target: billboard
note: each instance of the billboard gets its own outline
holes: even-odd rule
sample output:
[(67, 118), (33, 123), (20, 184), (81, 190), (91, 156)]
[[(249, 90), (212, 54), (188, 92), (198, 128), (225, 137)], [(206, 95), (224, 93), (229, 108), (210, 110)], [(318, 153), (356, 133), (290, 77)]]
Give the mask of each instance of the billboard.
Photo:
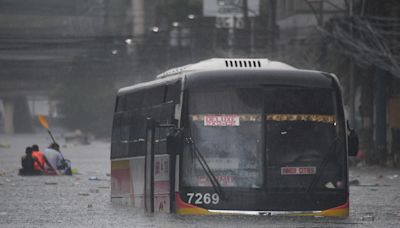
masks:
[[(243, 12), (245, 7), (244, 6), (244, 0), (203, 0), (203, 15), (207, 17), (216, 17), (216, 27), (219, 28), (240, 28), (238, 29), (244, 28)], [(254, 17), (259, 15), (259, 0), (247, 0), (247, 7), (248, 17)]]

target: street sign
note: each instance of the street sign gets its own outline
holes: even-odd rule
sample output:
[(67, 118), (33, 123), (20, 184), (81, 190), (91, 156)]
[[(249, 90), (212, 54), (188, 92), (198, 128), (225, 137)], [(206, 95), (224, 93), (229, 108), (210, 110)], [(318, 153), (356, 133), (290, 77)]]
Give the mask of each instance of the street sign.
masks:
[[(203, 16), (208, 17), (216, 17), (219, 15), (231, 15), (238, 16), (243, 15), (243, 0), (203, 0)], [(259, 0), (247, 0), (248, 16), (250, 17), (254, 17), (259, 15), (259, 9), (260, 7)]]
[[(216, 28), (232, 28), (243, 29), (245, 25), (243, 15), (244, 15), (243, 11), (244, 7), (243, 5), (244, 1), (242, 0), (203, 0), (203, 16), (216, 16)], [(250, 17), (256, 17), (259, 13), (259, 0), (247, 0), (248, 16)]]

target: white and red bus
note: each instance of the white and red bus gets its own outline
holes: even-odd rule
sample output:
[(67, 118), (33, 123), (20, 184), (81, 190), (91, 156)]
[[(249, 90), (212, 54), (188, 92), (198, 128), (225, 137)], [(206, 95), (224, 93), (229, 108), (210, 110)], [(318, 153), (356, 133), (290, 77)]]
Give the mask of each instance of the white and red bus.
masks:
[(347, 130), (339, 82), (334, 75), (323, 72), (297, 69), (283, 63), (260, 59), (211, 59), (167, 71), (151, 81), (120, 89), (117, 96), (112, 133), (111, 160), (111, 200), (151, 211), (168, 212), (180, 214), (211, 214), (300, 215), (345, 217), (349, 215), (348, 155), (355, 155), (359, 142), (353, 130)]

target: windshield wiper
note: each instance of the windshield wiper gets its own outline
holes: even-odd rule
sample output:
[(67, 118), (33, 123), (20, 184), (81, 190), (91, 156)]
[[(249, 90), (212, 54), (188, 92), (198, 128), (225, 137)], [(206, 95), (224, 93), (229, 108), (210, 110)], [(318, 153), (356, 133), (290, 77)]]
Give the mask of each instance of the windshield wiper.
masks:
[(187, 138), (186, 139), (187, 143), (191, 145), (191, 151), (194, 152), (195, 156), (198, 160), (202, 168), (206, 174), (211, 183), (213, 187), (215, 192), (223, 199), (227, 199), (225, 197), (225, 195), (219, 182), (210, 168), (208, 164), (199, 150), (191, 137)]
[(317, 170), (317, 173), (312, 180), (307, 190), (307, 193), (311, 192), (319, 181), (324, 171), (326, 166), (329, 162), (331, 158), (331, 156), (333, 156), (335, 151), (336, 151), (338, 144), (341, 144), (340, 136), (339, 138), (338, 136), (332, 141), (331, 146), (333, 146), (324, 157)]

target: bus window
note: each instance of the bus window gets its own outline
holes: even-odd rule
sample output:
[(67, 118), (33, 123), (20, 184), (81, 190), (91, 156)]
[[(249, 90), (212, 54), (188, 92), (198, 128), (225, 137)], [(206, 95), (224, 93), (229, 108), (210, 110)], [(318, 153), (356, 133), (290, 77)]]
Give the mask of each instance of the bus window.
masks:
[(181, 85), (180, 81), (178, 81), (173, 84), (167, 85), (167, 91), (166, 95), (165, 102), (171, 102), (171, 101), (176, 104), (180, 102), (180, 99)]
[(189, 92), (188, 112), (189, 116), (185, 135), (193, 140), (193, 145), (186, 143), (183, 156), (183, 174), (182, 181), (184, 186), (212, 186), (193, 152), (193, 146), (197, 148), (203, 156), (214, 174), (222, 186), (227, 187), (234, 187), (257, 188), (261, 187), (263, 179), (262, 158), (262, 123), (261, 119), (262, 113), (262, 90), (258, 89), (228, 89), (224, 88), (223, 90), (213, 89), (198, 90)]
[(145, 96), (144, 91), (137, 91), (139, 92), (131, 93), (126, 95), (126, 110), (131, 110), (140, 109), (143, 107), (143, 103), (144, 97)]
[(140, 114), (140, 110), (135, 110), (137, 111), (131, 112), (127, 115), (129, 127), (129, 141), (128, 139), (129, 149), (128, 156), (140, 156), (144, 155), (145, 151), (144, 152), (145, 144), (145, 118), (144, 116)]
[(321, 174), (318, 186), (323, 189), (328, 188), (343, 188), (344, 176), (342, 172), (344, 163), (344, 156), (338, 156), (337, 151), (343, 150), (344, 143), (339, 134), (339, 127), (337, 120), (335, 94), (332, 90), (324, 89), (280, 88), (272, 88), (265, 91), (265, 105), (267, 114), (266, 131), (267, 185), (269, 188), (286, 189), (308, 189), (310, 185), (314, 180), (315, 176)]
[(115, 112), (121, 112), (125, 110), (125, 101), (126, 99), (125, 98), (127, 97), (123, 96), (118, 96), (117, 99), (115, 108)]
[(111, 158), (116, 158), (120, 157), (121, 149), (122, 151), (121, 134), (121, 128), (122, 114), (120, 113), (114, 115), (112, 132), (111, 151)]
[(148, 107), (149, 107), (161, 104), (164, 102), (165, 88), (167, 87), (163, 86), (159, 86), (159, 87), (152, 88), (145, 91), (144, 94), (144, 99), (143, 106)]
[[(174, 110), (175, 104), (171, 102), (167, 103), (165, 103), (157, 107), (159, 110), (159, 116), (157, 120), (158, 124), (172, 124), (173, 122), (174, 114)], [(171, 129), (167, 128), (156, 128), (155, 137), (156, 142), (155, 149), (155, 154), (166, 154), (167, 152), (167, 148), (166, 139)]]

